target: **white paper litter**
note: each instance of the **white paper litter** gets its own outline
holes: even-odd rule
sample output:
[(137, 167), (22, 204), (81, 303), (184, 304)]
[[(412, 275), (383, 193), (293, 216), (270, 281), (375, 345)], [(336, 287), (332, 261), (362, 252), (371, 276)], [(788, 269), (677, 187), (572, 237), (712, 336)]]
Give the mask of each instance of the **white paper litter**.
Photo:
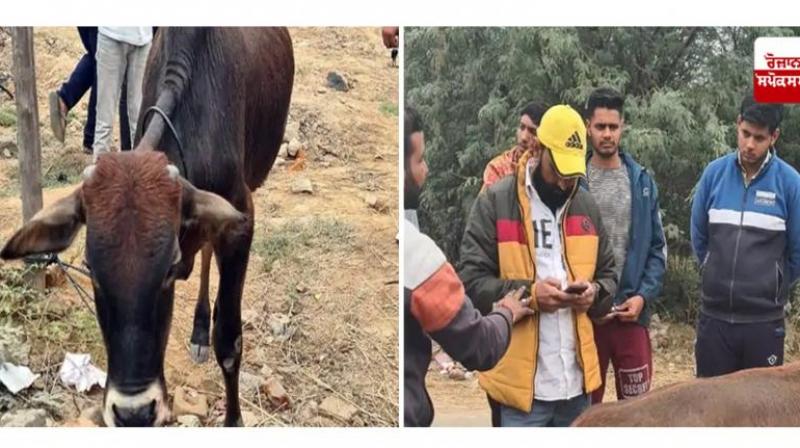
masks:
[(29, 368), (24, 366), (18, 366), (7, 362), (0, 363), (0, 381), (13, 395), (24, 389), (28, 388), (41, 375), (37, 374), (33, 374)]
[(96, 384), (105, 389), (107, 374), (90, 363), (90, 354), (82, 354), (66, 353), (65, 358), (59, 371), (59, 376), (63, 384), (67, 386), (74, 386), (78, 392), (87, 392), (92, 386)]

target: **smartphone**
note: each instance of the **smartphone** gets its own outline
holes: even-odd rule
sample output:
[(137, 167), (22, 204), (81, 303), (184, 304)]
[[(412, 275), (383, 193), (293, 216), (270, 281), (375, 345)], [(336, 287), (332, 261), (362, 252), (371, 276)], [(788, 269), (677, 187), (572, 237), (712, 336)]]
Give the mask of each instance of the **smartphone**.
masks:
[(563, 292), (570, 294), (582, 294), (588, 287), (588, 285), (584, 284), (571, 284), (564, 289)]

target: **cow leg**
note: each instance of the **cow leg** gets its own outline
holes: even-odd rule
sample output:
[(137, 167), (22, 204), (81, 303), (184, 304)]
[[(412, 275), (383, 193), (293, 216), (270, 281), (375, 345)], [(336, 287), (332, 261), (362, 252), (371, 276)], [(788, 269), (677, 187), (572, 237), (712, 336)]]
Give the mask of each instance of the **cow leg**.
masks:
[(214, 325), (212, 335), (216, 359), (222, 370), (226, 388), (226, 405), (225, 426), (243, 426), (239, 404), (238, 383), (243, 344), (242, 338), (241, 301), (253, 232), (253, 221), (252, 202), (248, 208), (248, 220), (241, 228), (233, 229), (220, 237), (215, 244), (215, 253), (220, 274), (220, 284), (214, 308)]
[(206, 243), (202, 249), (201, 280), (197, 302), (195, 310), (193, 329), (190, 341), (190, 353), (193, 361), (198, 364), (205, 363), (208, 359), (208, 354), (210, 343), (209, 331), (210, 327), (209, 283), (209, 276), (212, 252), (213, 248), (210, 243)]

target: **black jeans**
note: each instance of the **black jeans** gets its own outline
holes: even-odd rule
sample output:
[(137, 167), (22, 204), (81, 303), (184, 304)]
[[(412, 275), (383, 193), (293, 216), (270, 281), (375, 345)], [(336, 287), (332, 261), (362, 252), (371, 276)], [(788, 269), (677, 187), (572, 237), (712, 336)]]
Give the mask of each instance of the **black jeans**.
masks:
[[(96, 105), (96, 63), (95, 58), (98, 31), (97, 27), (77, 27), (80, 37), (86, 52), (78, 62), (67, 80), (58, 90), (58, 94), (64, 102), (68, 110), (72, 109), (80, 100), (87, 91), (91, 89), (86, 122), (84, 128), (83, 146), (89, 148), (93, 146), (94, 140)], [(127, 115), (126, 87), (123, 83), (119, 109), (120, 125), (120, 134), (121, 150), (131, 150), (130, 134)]]
[(697, 377), (710, 377), (722, 375), (745, 369), (759, 367), (778, 366), (783, 364), (785, 331), (784, 320), (753, 323), (730, 323), (709, 317), (701, 313), (697, 324), (697, 337), (695, 345)]

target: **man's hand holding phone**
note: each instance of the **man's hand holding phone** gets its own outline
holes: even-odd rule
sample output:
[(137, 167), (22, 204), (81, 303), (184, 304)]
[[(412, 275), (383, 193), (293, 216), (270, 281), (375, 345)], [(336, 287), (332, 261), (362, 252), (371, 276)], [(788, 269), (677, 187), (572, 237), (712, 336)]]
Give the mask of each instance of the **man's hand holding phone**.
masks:
[(572, 308), (579, 312), (584, 312), (590, 307), (594, 300), (595, 290), (594, 286), (588, 282), (583, 281), (571, 283), (562, 288), (562, 282), (549, 276), (544, 280), (536, 283), (534, 294), (539, 309), (543, 312), (554, 312), (562, 308)]
[(590, 308), (593, 303), (596, 291), (594, 284), (584, 281), (577, 282), (571, 283), (566, 286), (565, 291), (567, 293), (577, 296), (572, 305), (572, 307), (576, 312), (581, 313), (585, 312)]

